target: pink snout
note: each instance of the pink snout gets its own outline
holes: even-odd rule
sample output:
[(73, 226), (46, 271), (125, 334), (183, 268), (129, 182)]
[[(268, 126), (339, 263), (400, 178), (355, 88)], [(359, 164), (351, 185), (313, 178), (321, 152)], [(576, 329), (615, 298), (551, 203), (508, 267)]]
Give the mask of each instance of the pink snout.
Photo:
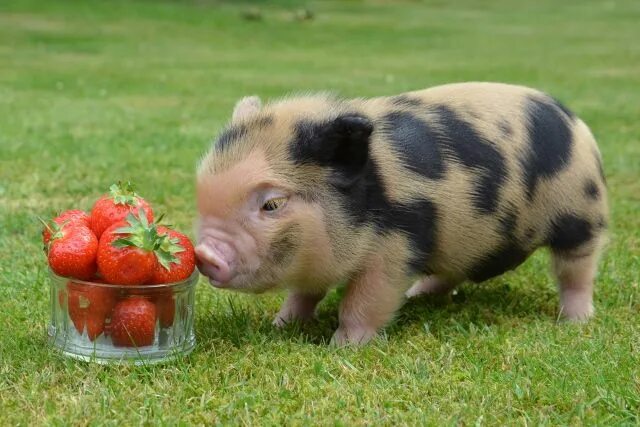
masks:
[(195, 251), (199, 271), (204, 275), (208, 277), (213, 285), (217, 287), (223, 287), (235, 277), (235, 255), (233, 249), (227, 244), (222, 242), (218, 242), (211, 239), (207, 239), (196, 246)]

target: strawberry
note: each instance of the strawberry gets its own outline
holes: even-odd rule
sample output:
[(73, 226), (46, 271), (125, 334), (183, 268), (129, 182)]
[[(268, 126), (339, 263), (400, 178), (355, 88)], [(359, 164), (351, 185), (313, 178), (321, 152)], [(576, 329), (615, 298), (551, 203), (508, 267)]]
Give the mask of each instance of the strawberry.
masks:
[(132, 212), (128, 215), (126, 221), (117, 222), (109, 227), (100, 238), (97, 254), (97, 262), (100, 275), (109, 283), (123, 285), (142, 285), (150, 281), (154, 274), (158, 262), (154, 252), (161, 243), (155, 224), (148, 224), (144, 209), (137, 218)]
[(175, 312), (175, 301), (172, 290), (167, 290), (167, 291), (159, 293), (154, 299), (161, 328), (168, 328), (172, 326), (174, 322)]
[(96, 255), (98, 247), (98, 241), (94, 234), (88, 227), (76, 225), (77, 226), (64, 226), (58, 231), (51, 235), (48, 252), (48, 261), (51, 268), (57, 275), (85, 280), (92, 278), (96, 271)]
[[(187, 236), (164, 226), (157, 226), (158, 232), (162, 239), (159, 250), (156, 253), (158, 257), (158, 265), (150, 282), (154, 284), (159, 284), (179, 282), (188, 278), (193, 272), (195, 268), (195, 254), (193, 246), (191, 242)], [(157, 296), (155, 300), (161, 327), (166, 328), (173, 325), (175, 314), (175, 302), (172, 289), (168, 289)]]
[(138, 214), (140, 210), (145, 210), (148, 222), (153, 222), (153, 212), (149, 203), (139, 196), (134, 190), (133, 185), (129, 182), (124, 184), (120, 183), (114, 184), (110, 187), (110, 192), (99, 198), (94, 205), (91, 212), (91, 228), (99, 240), (104, 231), (114, 223), (124, 220), (129, 213)]
[(132, 297), (121, 301), (115, 306), (111, 317), (110, 334), (112, 341), (115, 346), (133, 347), (140, 347), (153, 344), (155, 335), (156, 315), (156, 306), (145, 298), (141, 297)]
[(116, 290), (106, 287), (90, 285), (80, 283), (68, 282), (67, 289), (68, 296), (67, 300), (69, 316), (78, 331), (81, 335), (86, 326), (88, 338), (93, 341), (104, 331), (106, 318), (109, 316), (116, 303)]
[(163, 239), (159, 249), (158, 256), (159, 263), (150, 282), (154, 284), (159, 284), (179, 282), (185, 280), (190, 277), (195, 268), (195, 254), (193, 245), (187, 236), (164, 226), (157, 226), (158, 233)]
[(42, 233), (43, 241), (45, 246), (45, 250), (47, 250), (49, 245), (52, 234), (55, 234), (63, 228), (67, 226), (82, 225), (90, 228), (90, 218), (87, 213), (81, 210), (68, 210), (58, 216), (46, 224), (43, 220), (44, 226)]
[(104, 332), (105, 328), (105, 318), (104, 316), (92, 313), (88, 313), (86, 317), (85, 323), (87, 331), (87, 335), (92, 342), (97, 338)]

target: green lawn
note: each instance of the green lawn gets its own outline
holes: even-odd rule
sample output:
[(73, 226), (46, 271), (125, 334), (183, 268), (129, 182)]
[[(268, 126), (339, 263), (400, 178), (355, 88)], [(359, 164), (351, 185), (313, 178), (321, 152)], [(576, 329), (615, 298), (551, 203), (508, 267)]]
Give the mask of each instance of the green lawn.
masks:
[[(262, 9), (262, 21), (248, 21), (241, 15), (250, 5), (208, 1), (123, 2), (0, 1), (0, 425), (67, 424), (238, 424), (403, 424), (624, 425), (640, 423), (640, 2), (636, 1), (414, 1), (309, 1), (315, 20), (295, 21), (296, 1), (284, 1)], [(320, 306), (318, 323), (277, 331), (270, 326), (283, 295), (255, 297), (215, 291), (202, 281), (197, 292), (196, 351), (172, 366), (108, 367), (65, 360), (47, 348), (48, 282), (36, 215), (46, 216), (70, 207), (90, 208), (91, 201), (114, 181), (128, 178), (180, 228), (190, 232), (194, 213), (194, 171), (196, 162), (229, 115), (236, 98), (253, 93), (269, 98), (296, 91), (334, 90), (346, 96), (383, 95), (463, 80), (491, 80), (525, 84), (546, 90), (569, 105), (592, 127), (602, 149), (612, 205), (612, 240), (602, 263), (596, 298), (597, 317), (585, 326), (556, 324), (557, 295), (547, 266), (548, 254), (540, 252), (515, 272), (481, 286), (466, 285), (448, 301), (424, 299), (408, 303), (380, 341), (361, 349), (330, 349), (326, 344), (337, 324), (338, 295), (334, 293)]]

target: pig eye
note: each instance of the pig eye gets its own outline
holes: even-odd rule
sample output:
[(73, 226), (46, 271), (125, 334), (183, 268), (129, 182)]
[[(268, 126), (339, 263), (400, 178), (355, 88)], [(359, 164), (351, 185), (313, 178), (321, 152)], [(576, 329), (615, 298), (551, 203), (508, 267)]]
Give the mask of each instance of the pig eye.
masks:
[(286, 204), (287, 198), (285, 197), (276, 197), (278, 198), (273, 198), (268, 200), (263, 204), (262, 209), (264, 211), (268, 212), (272, 212), (277, 210), (281, 208)]

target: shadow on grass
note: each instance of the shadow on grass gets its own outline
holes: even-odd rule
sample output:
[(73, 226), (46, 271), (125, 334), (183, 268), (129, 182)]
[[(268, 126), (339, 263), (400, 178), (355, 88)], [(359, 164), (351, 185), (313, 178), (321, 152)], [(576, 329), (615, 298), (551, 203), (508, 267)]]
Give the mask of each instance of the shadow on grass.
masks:
[(556, 294), (553, 289), (534, 287), (523, 288), (515, 287), (504, 281), (496, 281), (485, 284), (465, 284), (450, 296), (423, 296), (409, 300), (402, 309), (396, 319), (387, 329), (390, 336), (407, 325), (419, 324), (423, 325), (428, 324), (429, 331), (437, 338), (458, 334), (466, 334), (472, 329), (505, 325), (523, 326), (538, 321), (556, 322)]
[[(525, 288), (513, 286), (502, 278), (482, 285), (472, 284), (463, 285), (452, 295), (444, 297), (425, 296), (409, 300), (399, 312), (395, 320), (385, 329), (390, 340), (403, 329), (418, 325), (427, 325), (430, 332), (436, 339), (467, 334), (470, 330), (502, 325), (524, 326), (535, 321), (555, 322), (557, 298), (555, 290), (536, 286)], [(258, 298), (255, 303), (240, 301), (232, 296), (216, 302), (206, 317), (200, 319), (196, 326), (199, 349), (206, 350), (215, 347), (224, 351), (225, 346), (241, 347), (247, 344), (256, 345), (278, 342), (323, 346), (327, 344), (338, 325), (338, 308), (344, 289), (337, 289), (329, 294), (319, 307), (316, 320), (305, 324), (293, 323), (282, 329), (275, 328), (271, 322), (276, 313), (272, 307), (265, 307)]]

